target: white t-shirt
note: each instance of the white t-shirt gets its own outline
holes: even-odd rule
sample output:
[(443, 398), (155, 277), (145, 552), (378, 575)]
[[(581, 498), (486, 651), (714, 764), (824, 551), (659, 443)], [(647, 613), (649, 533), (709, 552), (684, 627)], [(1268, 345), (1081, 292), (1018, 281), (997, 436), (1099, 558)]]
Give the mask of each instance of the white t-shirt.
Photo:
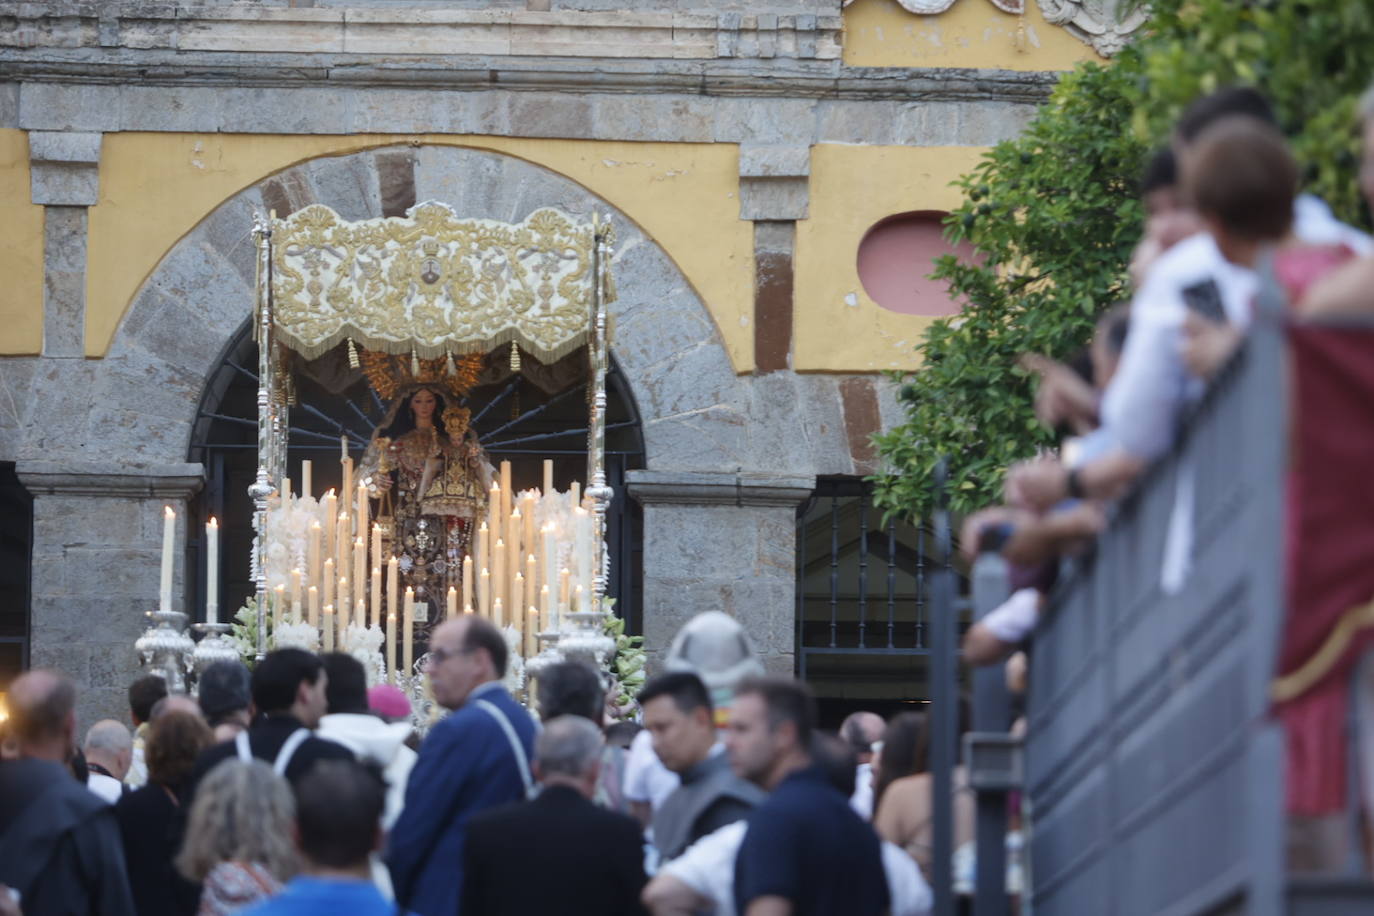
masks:
[(861, 763), (856, 766), (855, 788), (849, 802), (851, 809), (866, 821), (871, 821), (873, 813), (873, 796), (872, 767), (871, 763)]
[(633, 739), (627, 757), (624, 775), (623, 793), (627, 801), (648, 803), (655, 812), (667, 797), (680, 786), (680, 778), (664, 766), (653, 750), (651, 733), (643, 729)]
[[(698, 840), (681, 855), (662, 866), (659, 872), (677, 878), (698, 894), (715, 902), (715, 916), (735, 916), (733, 884), (735, 861), (747, 829), (747, 821), (741, 820), (722, 827)], [(929, 913), (933, 901), (932, 892), (915, 861), (900, 847), (884, 841), (881, 845), (883, 865), (891, 899), (890, 916), (924, 916)]]

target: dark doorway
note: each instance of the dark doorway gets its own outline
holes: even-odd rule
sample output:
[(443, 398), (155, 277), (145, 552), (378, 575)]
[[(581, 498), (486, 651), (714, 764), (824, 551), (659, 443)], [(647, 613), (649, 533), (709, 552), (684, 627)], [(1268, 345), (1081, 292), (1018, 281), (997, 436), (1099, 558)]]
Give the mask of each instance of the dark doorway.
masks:
[(0, 462), (0, 691), (7, 691), (9, 683), (28, 666), (31, 607), (31, 580), (33, 533), (33, 498), (18, 480), (14, 462)]

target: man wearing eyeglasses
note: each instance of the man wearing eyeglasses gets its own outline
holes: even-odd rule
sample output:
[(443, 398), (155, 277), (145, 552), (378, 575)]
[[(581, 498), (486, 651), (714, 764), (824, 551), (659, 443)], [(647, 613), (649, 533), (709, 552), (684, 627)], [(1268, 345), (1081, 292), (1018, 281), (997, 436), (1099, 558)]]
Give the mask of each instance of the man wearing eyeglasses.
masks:
[(533, 783), (529, 765), (537, 729), (533, 720), (502, 686), (509, 654), (501, 632), (486, 619), (471, 614), (444, 623), (432, 633), (426, 670), (436, 702), (453, 712), (433, 727), (421, 748), (407, 785), (405, 805), (390, 834), (387, 860), (398, 903), (424, 916), (452, 916), (459, 913), (467, 822), (474, 813), (529, 796)]

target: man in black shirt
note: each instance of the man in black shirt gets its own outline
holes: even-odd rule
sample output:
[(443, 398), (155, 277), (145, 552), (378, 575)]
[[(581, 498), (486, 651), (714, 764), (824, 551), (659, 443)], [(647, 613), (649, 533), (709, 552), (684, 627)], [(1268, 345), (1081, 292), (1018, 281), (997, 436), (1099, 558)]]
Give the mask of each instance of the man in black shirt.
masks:
[(749, 679), (738, 685), (726, 742), (731, 763), (737, 773), (772, 793), (747, 819), (748, 828), (736, 860), (734, 890), (736, 910), (742, 916), (803, 916), (844, 913), (848, 916), (882, 916), (890, 905), (879, 840), (873, 829), (849, 808), (848, 799), (833, 787), (822, 768), (814, 765), (809, 755), (815, 718), (813, 696), (800, 682), (775, 678)]
[(324, 759), (354, 760), (353, 754), (340, 744), (315, 737), (309, 732), (317, 726), (327, 707), (325, 691), (328, 678), (320, 658), (304, 650), (288, 648), (270, 652), (254, 670), (251, 684), (253, 703), (260, 715), (246, 732), (241, 732), (235, 739), (213, 746), (202, 753), (197, 761), (186, 805), (188, 809), (195, 784), (218, 763), (236, 756), (240, 759), (257, 758), (270, 764), (294, 786), (317, 761)]

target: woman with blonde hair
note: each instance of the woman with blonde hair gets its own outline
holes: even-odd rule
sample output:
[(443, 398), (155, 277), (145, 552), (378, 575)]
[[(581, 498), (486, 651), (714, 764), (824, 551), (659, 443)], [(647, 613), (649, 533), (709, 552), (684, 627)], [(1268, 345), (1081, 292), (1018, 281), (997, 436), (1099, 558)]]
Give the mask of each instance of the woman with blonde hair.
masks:
[(278, 893), (283, 883), (297, 872), (297, 858), (291, 839), (295, 809), (293, 796), (288, 783), (264, 762), (229, 759), (215, 766), (198, 785), (191, 809), (184, 845), (176, 863), (179, 870), (190, 880), (204, 883), (198, 916), (223, 916)]

